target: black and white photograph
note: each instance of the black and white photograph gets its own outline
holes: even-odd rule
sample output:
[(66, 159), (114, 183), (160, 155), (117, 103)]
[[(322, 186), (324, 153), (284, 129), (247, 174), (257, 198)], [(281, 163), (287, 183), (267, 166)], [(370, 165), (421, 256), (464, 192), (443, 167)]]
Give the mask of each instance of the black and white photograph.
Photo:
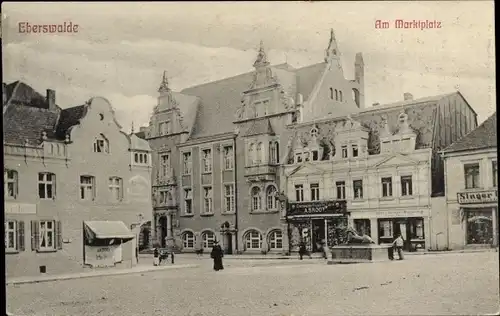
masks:
[(4, 216), (6, 315), (17, 316), (191, 316), (496, 315), (500, 312), (497, 138), (494, 1), (376, 1), (36, 2), (6, 1), (1, 4), (3, 108)]

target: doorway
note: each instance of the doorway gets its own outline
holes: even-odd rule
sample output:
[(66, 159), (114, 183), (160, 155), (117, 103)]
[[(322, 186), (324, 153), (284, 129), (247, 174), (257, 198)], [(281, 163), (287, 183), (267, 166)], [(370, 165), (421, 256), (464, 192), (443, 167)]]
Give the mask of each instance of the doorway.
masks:
[(323, 219), (313, 219), (312, 222), (312, 252), (321, 252), (322, 250), (322, 246), (325, 239), (325, 223)]
[(231, 254), (233, 253), (232, 248), (233, 248), (232, 241), (232, 237), (233, 235), (229, 233), (226, 233), (224, 236), (224, 243), (225, 253), (230, 255)]
[(167, 220), (166, 216), (162, 216), (159, 218), (160, 232), (160, 242), (161, 248), (166, 248), (166, 240), (168, 227), (167, 226)]

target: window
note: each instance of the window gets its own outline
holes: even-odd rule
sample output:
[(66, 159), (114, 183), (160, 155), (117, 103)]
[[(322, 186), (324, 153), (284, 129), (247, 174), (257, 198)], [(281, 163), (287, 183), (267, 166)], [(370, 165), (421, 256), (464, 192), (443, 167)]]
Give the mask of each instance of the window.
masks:
[(101, 135), (97, 137), (94, 142), (93, 147), (94, 152), (99, 153), (109, 153), (109, 143), (107, 139), (102, 135)]
[(296, 153), (295, 158), (296, 156), (296, 161), (297, 163), (301, 163), (302, 161), (302, 153)]
[(164, 122), (161, 122), (159, 125), (160, 136), (167, 135), (171, 133), (171, 123), (168, 121)]
[(348, 152), (346, 144), (345, 146), (344, 144), (341, 148), (342, 158), (347, 158), (348, 156)]
[(167, 154), (161, 154), (160, 157), (160, 172), (162, 177), (165, 178), (169, 175), (170, 169), (170, 154), (166, 153)]
[(273, 164), (278, 164), (279, 162), (279, 144), (277, 141), (274, 141), (270, 142), (270, 163)]
[(301, 202), (304, 201), (303, 186), (302, 184), (298, 184), (300, 185), (295, 185), (296, 200), (297, 202)]
[(211, 149), (206, 149), (202, 151), (202, 158), (203, 172), (206, 173), (210, 173), (212, 170), (212, 154)]
[(194, 248), (195, 242), (195, 237), (193, 233), (191, 232), (185, 232), (182, 236), (183, 244), (183, 248), (191, 249)]
[(255, 117), (264, 116), (269, 114), (269, 100), (265, 100), (261, 101), (258, 101), (254, 102), (255, 112)]
[(278, 230), (274, 231), (272, 231), (269, 236), (269, 249), (272, 250), (281, 250), (283, 247), (283, 239), (282, 232)]
[(334, 100), (332, 99), (334, 99), (334, 95), (332, 94), (334, 94), (333, 89), (332, 87), (329, 88), (330, 92), (330, 99)]
[(339, 101), (342, 102), (343, 100), (343, 96), (342, 91), (339, 90)]
[(358, 146), (356, 145), (352, 145), (352, 157), (358, 157)]
[(39, 198), (42, 199), (54, 199), (55, 197), (55, 183), (56, 179), (55, 178), (55, 174), (51, 173), (39, 173), (38, 185), (39, 189)]
[(24, 251), (24, 221), (6, 220), (4, 223), (4, 229), (5, 251), (7, 253), (17, 252), (20, 251)]
[(146, 153), (134, 153), (134, 162), (137, 164), (148, 164), (148, 154)]
[(4, 194), (5, 198), (15, 198), (17, 197), (18, 185), (18, 175), (17, 171), (13, 170), (4, 170)]
[(269, 210), (273, 210), (278, 209), (277, 189), (276, 188), (274, 185), (272, 185), (267, 188), (266, 196), (267, 208)]
[(212, 192), (212, 188), (210, 187), (204, 187), (204, 213), (209, 214), (213, 213)]
[(245, 243), (246, 249), (260, 249), (262, 245), (262, 236), (259, 232), (252, 230), (253, 231), (249, 231), (245, 236)]
[(225, 208), (225, 212), (234, 212), (234, 185), (232, 184), (228, 184), (226, 185), (225, 186), (224, 193), (225, 205), (224, 203)]
[(252, 195), (251, 193), (252, 199), (252, 210), (255, 211), (260, 210), (261, 208), (261, 191), (259, 187), (255, 187), (253, 188), (252, 189)]
[(185, 214), (189, 215), (192, 214), (192, 190), (191, 188), (188, 188), (184, 189), (184, 210)]
[(314, 184), (310, 184), (311, 201), (315, 201), (319, 200), (319, 184), (317, 183), (312, 183)]
[(379, 225), (380, 237), (385, 238), (392, 238), (393, 236), (393, 228), (392, 221), (388, 220), (381, 220), (379, 223)]
[(401, 176), (401, 195), (404, 196), (411, 196), (413, 195), (412, 188), (412, 176)]
[(191, 152), (184, 152), (183, 155), (183, 174), (191, 174), (192, 167), (192, 163)]
[(51, 250), (55, 249), (55, 225), (54, 221), (39, 221), (39, 239), (38, 250)]
[(255, 164), (259, 164), (263, 162), (262, 156), (263, 152), (263, 144), (261, 143), (260, 142), (257, 146), (257, 148)]
[(353, 183), (353, 187), (354, 199), (362, 199), (363, 197), (363, 184), (362, 180), (354, 180)]
[(385, 177), (381, 179), (382, 185), (382, 196), (385, 197), (391, 197), (392, 195), (392, 178), (390, 177)]
[(95, 193), (94, 186), (95, 181), (93, 176), (80, 176), (80, 196), (81, 200), (94, 200), (95, 197)]
[(319, 159), (319, 155), (318, 150), (313, 150), (312, 153), (312, 159), (313, 161), (317, 161)]
[(139, 154), (137, 153), (134, 154), (134, 159), (135, 163), (139, 163), (139, 157), (138, 159)]
[(160, 190), (159, 193), (160, 204), (166, 204), (167, 202), (169, 193), (168, 190)]
[(215, 234), (212, 232), (206, 232), (202, 234), (203, 248), (212, 248), (214, 245), (215, 239), (216, 241)]
[(337, 199), (342, 199), (342, 200), (346, 199), (345, 181), (337, 181), (336, 184), (337, 195)]
[(338, 91), (339, 90), (335, 89), (335, 98), (338, 102)]
[(479, 174), (480, 170), (479, 163), (476, 163), (472, 164), (465, 164), (464, 166), (465, 180), (465, 188), (467, 189), (478, 188), (480, 187), (479, 178)]
[(224, 170), (229, 170), (233, 169), (233, 147), (231, 146), (225, 146), (223, 149), (223, 160)]
[(248, 152), (249, 153), (248, 160), (248, 165), (253, 165), (255, 160), (255, 147), (253, 143), (249, 145)]
[(121, 178), (117, 177), (110, 177), (109, 179), (109, 183), (108, 185), (109, 191), (112, 201), (117, 202), (122, 200), (123, 196), (123, 181)]
[(492, 179), (493, 187), (497, 187), (497, 178), (498, 172), (497, 165), (497, 161), (492, 161)]

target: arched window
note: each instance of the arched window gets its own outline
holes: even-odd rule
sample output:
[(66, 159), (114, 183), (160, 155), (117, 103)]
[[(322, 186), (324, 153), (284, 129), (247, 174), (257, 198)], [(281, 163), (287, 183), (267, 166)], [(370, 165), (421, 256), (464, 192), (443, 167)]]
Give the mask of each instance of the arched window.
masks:
[(274, 210), (278, 208), (277, 191), (276, 187), (272, 185), (267, 188), (266, 197), (267, 209), (270, 210)]
[(215, 235), (213, 232), (209, 231), (205, 232), (202, 235), (203, 248), (207, 249), (208, 248), (212, 248), (214, 245), (215, 239), (216, 241)]
[(352, 89), (352, 95), (353, 99), (358, 107), (360, 106), (359, 94), (359, 90), (355, 89)]
[(339, 90), (335, 89), (335, 98), (338, 102), (338, 91)]
[(189, 232), (185, 232), (182, 236), (183, 243), (183, 247), (186, 249), (193, 249), (195, 244), (195, 237), (193, 233), (188, 231)]
[(142, 163), (140, 164), (144, 163), (143, 159), (143, 155), (141, 155), (143, 154), (139, 155), (139, 163)]
[(144, 163), (147, 164), (148, 162), (148, 154), (144, 154)]
[(331, 87), (329, 88), (330, 92), (330, 97), (333, 101), (334, 95), (333, 88)]
[(255, 162), (255, 147), (253, 143), (249, 145), (248, 154), (249, 154), (248, 159), (249, 165), (253, 165)]
[(252, 190), (251, 194), (252, 196), (252, 209), (253, 211), (260, 210), (261, 208), (261, 191), (259, 187), (253, 187)]
[(261, 141), (257, 146), (256, 161), (257, 165), (258, 164), (262, 163), (264, 159), (263, 158), (263, 145)]
[(96, 137), (96, 138), (93, 145), (93, 151), (97, 153), (109, 153), (109, 144), (108, 140), (104, 137), (105, 136), (101, 134)]
[(341, 103), (343, 100), (343, 96), (342, 91), (339, 90), (339, 97)]
[(282, 250), (283, 248), (283, 236), (281, 231), (279, 230), (273, 230), (269, 235), (269, 249), (272, 250)]
[(138, 153), (135, 153), (134, 156), (135, 163), (138, 163), (139, 161), (138, 155), (139, 157)]
[(262, 245), (262, 236), (259, 232), (254, 230), (249, 230), (245, 235), (245, 239), (244, 237), (245, 243), (245, 249), (251, 249), (256, 250), (261, 249)]

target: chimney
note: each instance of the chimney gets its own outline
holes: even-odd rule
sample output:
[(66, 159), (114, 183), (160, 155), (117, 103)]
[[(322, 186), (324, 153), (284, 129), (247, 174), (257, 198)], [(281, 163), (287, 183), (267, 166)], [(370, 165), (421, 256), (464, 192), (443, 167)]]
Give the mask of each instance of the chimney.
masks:
[(413, 100), (413, 95), (410, 93), (406, 92), (405, 94), (404, 92), (404, 99), (405, 101), (412, 100)]
[(3, 83), (3, 90), (2, 88), (3, 96), (3, 105), (5, 105), (7, 101), (7, 84), (5, 83)]
[(56, 96), (55, 95), (55, 91), (50, 89), (47, 89), (46, 92), (46, 97), (48, 105), (48, 109), (51, 111), (55, 111), (57, 109), (56, 104), (56, 99), (55, 101)]
[(374, 103), (373, 102), (372, 106), (378, 106), (381, 104), (378, 102)]

